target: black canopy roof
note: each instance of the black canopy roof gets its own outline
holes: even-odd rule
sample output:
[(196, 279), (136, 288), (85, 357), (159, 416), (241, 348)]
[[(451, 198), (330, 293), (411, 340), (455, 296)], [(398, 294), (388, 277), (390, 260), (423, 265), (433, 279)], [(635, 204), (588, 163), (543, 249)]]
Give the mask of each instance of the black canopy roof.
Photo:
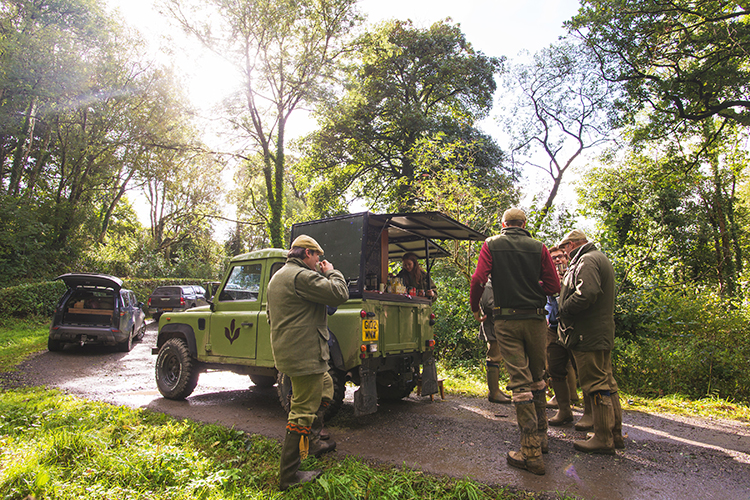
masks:
[(414, 213), (377, 214), (369, 213), (370, 223), (385, 226), (388, 232), (389, 252), (389, 259), (400, 259), (406, 252), (413, 252), (420, 258), (426, 258), (426, 240), (431, 258), (448, 256), (449, 252), (433, 240), (464, 240), (481, 241), (485, 240), (486, 236), (440, 212), (416, 212)]

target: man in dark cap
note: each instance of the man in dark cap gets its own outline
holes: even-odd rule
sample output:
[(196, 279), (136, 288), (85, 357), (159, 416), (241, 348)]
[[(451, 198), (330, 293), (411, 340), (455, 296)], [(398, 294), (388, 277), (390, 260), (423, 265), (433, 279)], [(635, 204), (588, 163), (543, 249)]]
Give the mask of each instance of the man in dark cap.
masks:
[(475, 318), (482, 323), (486, 318), (480, 310), (479, 303), (487, 279), (491, 275), (493, 285), (495, 334), (510, 379), (507, 388), (512, 391), (512, 401), (516, 410), (517, 422), (521, 432), (521, 451), (510, 451), (506, 457), (509, 465), (527, 470), (538, 475), (544, 475), (545, 469), (542, 453), (547, 451), (546, 385), (543, 379), (546, 347), (546, 325), (545, 312), (546, 296), (556, 294), (561, 290), (556, 270), (548, 250), (542, 243), (532, 238), (526, 228), (526, 217), (523, 211), (512, 207), (503, 213), (501, 234), (486, 239), (482, 246), (475, 271), (471, 280), (470, 305)]
[(281, 490), (285, 490), (291, 486), (313, 480), (321, 473), (318, 471), (299, 472), (300, 463), (309, 453), (319, 457), (323, 453), (335, 449), (336, 444), (332, 440), (327, 442), (321, 441), (319, 433), (322, 427), (321, 402), (325, 399), (330, 400), (333, 396), (333, 384), (328, 372), (330, 355), (328, 345), (327, 306), (337, 307), (347, 301), (349, 297), (347, 284), (342, 273), (334, 269), (332, 264), (325, 260), (319, 261), (324, 251), (312, 237), (301, 235), (293, 241), (285, 265), (273, 275), (268, 285), (268, 318), (271, 328), (271, 343), (276, 369), (290, 377), (292, 386), (292, 397), (285, 438), (281, 454), (279, 484)]
[(593, 420), (594, 436), (587, 440), (575, 441), (574, 446), (578, 451), (608, 454), (615, 454), (615, 448), (623, 448), (622, 417), (617, 384), (613, 376), (611, 353), (614, 343), (614, 321), (615, 279), (613, 266), (609, 260), (593, 243), (589, 243), (585, 234), (579, 230), (573, 230), (565, 236), (558, 246), (566, 251), (571, 258), (567, 272), (564, 276), (559, 301), (559, 339), (573, 354), (584, 396), (589, 398)]

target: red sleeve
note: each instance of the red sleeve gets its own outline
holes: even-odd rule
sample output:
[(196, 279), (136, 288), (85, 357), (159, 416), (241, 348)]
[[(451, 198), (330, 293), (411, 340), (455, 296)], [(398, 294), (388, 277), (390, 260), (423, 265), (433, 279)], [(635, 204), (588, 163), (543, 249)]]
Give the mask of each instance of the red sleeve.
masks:
[(485, 241), (481, 248), (476, 269), (471, 278), (470, 293), (470, 306), (472, 311), (475, 312), (479, 310), (479, 302), (492, 269), (492, 256)]
[(548, 296), (558, 294), (560, 291), (560, 280), (550, 254), (546, 246), (543, 246), (541, 266), (541, 285), (543, 290)]

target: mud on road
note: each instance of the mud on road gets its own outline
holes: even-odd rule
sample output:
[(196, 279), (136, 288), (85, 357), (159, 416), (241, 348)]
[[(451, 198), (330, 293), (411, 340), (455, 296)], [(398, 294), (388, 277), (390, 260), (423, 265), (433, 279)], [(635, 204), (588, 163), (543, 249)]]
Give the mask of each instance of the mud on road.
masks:
[[(689, 418), (624, 410), (625, 450), (618, 450), (616, 456), (587, 455), (575, 451), (572, 442), (585, 436), (571, 426), (550, 428), (549, 454), (545, 456), (547, 475), (538, 476), (506, 466), (505, 455), (518, 447), (519, 435), (512, 406), (489, 403), (484, 399), (446, 395), (446, 399), (412, 396), (401, 401), (381, 404), (377, 413), (356, 420), (353, 415), (353, 389), (348, 389), (344, 406), (338, 416), (329, 423), (329, 429), (338, 446), (336, 453), (396, 465), (408, 465), (431, 473), (470, 478), (486, 483), (548, 493), (563, 492), (589, 499), (731, 499), (750, 500), (750, 424), (716, 419)], [(94, 346), (70, 346), (61, 352), (42, 352), (23, 363), (14, 378), (16, 383), (59, 388), (74, 395), (116, 404), (145, 408), (177, 417), (224, 425), (282, 440), (286, 417), (276, 398), (275, 388), (256, 388), (247, 377), (224, 372), (202, 373), (196, 392), (184, 401), (164, 400), (156, 389), (152, 349), (156, 339), (156, 327), (150, 324), (145, 337), (129, 354)]]

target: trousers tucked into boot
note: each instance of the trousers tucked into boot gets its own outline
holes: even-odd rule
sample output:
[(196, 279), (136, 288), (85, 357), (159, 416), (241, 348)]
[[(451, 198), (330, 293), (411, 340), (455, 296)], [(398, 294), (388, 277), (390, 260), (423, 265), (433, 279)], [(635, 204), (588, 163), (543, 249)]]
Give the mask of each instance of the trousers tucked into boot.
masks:
[(592, 410), (591, 399), (590, 395), (584, 392), (583, 394), (584, 404), (584, 413), (580, 420), (574, 426), (575, 430), (580, 431), (588, 431), (593, 429), (593, 417)]
[(493, 403), (507, 404), (511, 402), (511, 398), (500, 390), (499, 385), (499, 373), (500, 369), (499, 365), (495, 363), (487, 362), (487, 383), (489, 391), (488, 396), (488, 400)]
[(624, 449), (625, 447), (624, 438), (622, 432), (622, 411), (618, 392), (611, 392), (611, 397), (614, 416), (613, 439), (615, 449)]
[(548, 421), (546, 413), (547, 402), (546, 399), (546, 389), (541, 389), (543, 390), (532, 391), (537, 420), (537, 429), (539, 437), (541, 451), (544, 455), (549, 452), (548, 443)]
[(309, 446), (309, 436), (311, 433), (311, 427), (298, 426), (290, 422), (287, 425), (287, 430), (281, 453), (279, 480), (279, 489), (283, 491), (294, 485), (300, 484), (314, 480), (322, 473), (320, 470), (308, 471), (299, 471), (299, 467), (302, 459), (306, 458)]
[(567, 380), (552, 379), (551, 383), (555, 393), (558, 406), (558, 413), (548, 421), (549, 425), (554, 426), (560, 426), (574, 422), (573, 421), (573, 415), (570, 403), (570, 399), (569, 386)]
[(614, 426), (614, 412), (611, 397), (609, 391), (600, 391), (591, 395), (591, 401), (593, 417), (594, 435), (586, 441), (574, 441), (574, 448), (579, 451), (590, 453), (608, 454), (611, 455), (615, 454), (613, 435), (612, 430)]
[(514, 402), (516, 410), (517, 421), (521, 432), (521, 452), (509, 451), (506, 458), (509, 465), (515, 467), (526, 470), (538, 475), (545, 475), (545, 468), (542, 456), (539, 433), (537, 428), (536, 409), (533, 400)]

